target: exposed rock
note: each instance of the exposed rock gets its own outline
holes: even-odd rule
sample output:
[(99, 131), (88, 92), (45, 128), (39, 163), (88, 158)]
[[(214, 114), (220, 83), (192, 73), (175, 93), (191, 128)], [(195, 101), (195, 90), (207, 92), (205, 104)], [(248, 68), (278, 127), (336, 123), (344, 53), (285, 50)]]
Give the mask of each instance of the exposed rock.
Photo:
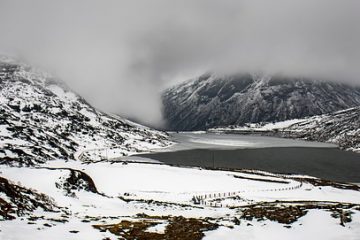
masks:
[(165, 91), (162, 98), (164, 107), (164, 116), (167, 123), (167, 129), (174, 130), (202, 130), (217, 126), (240, 125), (250, 122), (254, 123), (261, 122), (281, 121), (288, 119), (298, 118), (332, 112), (360, 105), (360, 88), (338, 83), (311, 79), (299, 78), (294, 78), (279, 76), (269, 76), (245, 74), (241, 74), (229, 76), (218, 76), (214, 74), (205, 74), (197, 78), (175, 86)]
[(215, 132), (249, 134), (257, 134), (289, 138), (302, 139), (313, 141), (335, 143), (342, 149), (355, 151), (356, 152), (360, 152), (360, 107), (356, 107), (332, 113), (295, 120), (293, 124), (286, 124), (286, 122), (279, 122), (274, 124), (270, 123), (246, 124), (239, 126), (230, 126), (211, 129), (208, 131)]
[[(48, 74), (32, 68), (24, 64), (12, 61), (0, 61), (0, 164), (23, 165), (33, 165), (55, 159), (76, 159), (76, 154), (84, 152), (78, 156), (84, 161), (99, 160), (107, 158), (123, 156), (133, 152), (148, 150), (153, 148), (166, 146), (170, 143), (167, 134), (138, 125), (114, 115), (104, 113), (92, 107), (82, 98), (68, 88), (64, 83)], [(93, 151), (82, 151), (92, 149)]]
[(97, 189), (93, 180), (89, 175), (81, 171), (68, 168), (65, 169), (70, 171), (68, 177), (63, 178), (60, 182), (56, 184), (57, 188), (60, 188), (64, 190), (66, 195), (69, 196), (75, 197), (77, 192), (83, 190), (81, 191), (86, 191), (95, 193), (100, 194)]
[(49, 197), (44, 194), (38, 193), (34, 190), (28, 189), (10, 182), (6, 179), (0, 176), (0, 193), (3, 193), (0, 196), (0, 215), (3, 219), (10, 220), (15, 218), (15, 216), (22, 216), (28, 213), (33, 211), (38, 208), (41, 208), (46, 211), (55, 211), (59, 209), (55, 204)]

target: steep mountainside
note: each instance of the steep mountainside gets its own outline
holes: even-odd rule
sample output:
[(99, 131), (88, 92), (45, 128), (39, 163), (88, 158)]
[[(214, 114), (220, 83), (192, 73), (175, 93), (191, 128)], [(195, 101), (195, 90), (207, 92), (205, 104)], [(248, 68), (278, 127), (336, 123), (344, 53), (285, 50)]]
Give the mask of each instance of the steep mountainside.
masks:
[(360, 105), (360, 87), (354, 87), (338, 83), (299, 78), (288, 78), (280, 76), (273, 76), (253, 75), (247, 74), (228, 76), (218, 76), (214, 74), (205, 74), (198, 78), (173, 87), (165, 91), (163, 95), (164, 115), (167, 125), (167, 129), (174, 130), (201, 130), (217, 126), (238, 125), (250, 122), (261, 122), (280, 121), (290, 119), (322, 114), (336, 111)]
[(36, 70), (24, 64), (17, 63), (3, 57), (0, 62), (0, 164), (33, 164), (56, 158), (71, 159), (78, 157), (84, 160), (99, 160), (105, 158), (117, 157), (140, 151), (147, 151), (153, 148), (167, 146), (169, 142), (165, 133), (152, 130), (130, 122), (115, 116), (103, 113), (95, 109), (80, 97), (70, 90), (61, 82), (53, 78), (48, 74)]
[(251, 124), (246, 124), (242, 126), (219, 127), (219, 128), (210, 129), (210, 131), (220, 132), (245, 133), (261, 133), (265, 135), (272, 135), (291, 138), (305, 139), (314, 141), (329, 142), (337, 144), (344, 149), (360, 152), (360, 107), (356, 107), (328, 114), (310, 117), (303, 119), (296, 119), (288, 121), (273, 123)]

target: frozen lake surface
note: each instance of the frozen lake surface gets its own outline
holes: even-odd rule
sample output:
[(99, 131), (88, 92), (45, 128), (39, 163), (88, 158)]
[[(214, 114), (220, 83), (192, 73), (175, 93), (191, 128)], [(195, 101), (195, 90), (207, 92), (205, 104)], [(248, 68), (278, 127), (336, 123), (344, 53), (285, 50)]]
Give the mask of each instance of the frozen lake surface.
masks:
[(228, 149), (251, 148), (258, 148), (281, 147), (309, 147), (332, 148), (336, 148), (336, 145), (327, 143), (313, 142), (291, 139), (272, 137), (252, 135), (226, 134), (207, 133), (201, 132), (186, 132), (182, 133), (169, 133), (173, 141), (178, 143), (172, 146), (173, 147), (166, 148), (162, 151), (169, 151), (191, 149)]
[(244, 168), (247, 169), (255, 169), (278, 173), (287, 173), (308, 175), (336, 181), (351, 182), (360, 183), (360, 154), (341, 150), (332, 144), (312, 142), (271, 137), (227, 134), (184, 133), (172, 133), (171, 135), (177, 143), (171, 147), (164, 149), (159, 152), (145, 154), (141, 154), (142, 157), (149, 158), (168, 164), (185, 166), (216, 167), (236, 169)]

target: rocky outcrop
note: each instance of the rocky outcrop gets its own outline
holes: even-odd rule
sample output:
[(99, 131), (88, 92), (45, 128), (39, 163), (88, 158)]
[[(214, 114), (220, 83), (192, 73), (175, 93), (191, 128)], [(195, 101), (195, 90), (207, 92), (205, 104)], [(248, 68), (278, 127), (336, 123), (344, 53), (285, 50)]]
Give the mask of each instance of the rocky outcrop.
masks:
[(328, 113), (360, 105), (360, 88), (348, 85), (327, 81), (302, 78), (278, 76), (268, 76), (252, 74), (241, 74), (229, 76), (222, 76), (214, 74), (205, 74), (200, 77), (170, 88), (163, 93), (163, 107), (164, 117), (167, 123), (166, 128), (170, 130), (203, 130), (217, 126), (240, 125), (247, 123), (270, 122), (304, 117)]

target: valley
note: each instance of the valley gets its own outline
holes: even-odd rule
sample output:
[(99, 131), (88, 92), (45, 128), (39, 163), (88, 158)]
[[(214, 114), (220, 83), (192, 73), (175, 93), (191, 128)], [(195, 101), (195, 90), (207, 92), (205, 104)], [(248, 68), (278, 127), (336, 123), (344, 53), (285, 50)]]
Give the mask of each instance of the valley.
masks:
[(73, 1), (23, 0), (0, 0), (0, 240), (338, 240), (360, 240), (360, 1), (318, 0), (273, 1), (231, 0), (166, 1), (80, 0)]
[[(261, 123), (218, 127), (196, 132), (166, 132), (145, 127), (115, 115), (105, 113), (93, 107), (59, 80), (48, 74), (25, 64), (3, 59), (0, 65), (0, 110), (2, 114), (0, 120), (0, 239), (80, 239), (98, 240), (121, 239), (186, 239), (192, 240), (208, 239), (259, 239), (272, 234), (287, 240), (300, 232), (299, 237), (316, 235), (326, 230), (326, 237), (357, 239), (360, 227), (360, 155), (357, 151), (358, 145), (358, 108), (308, 118), (276, 123)], [(323, 222), (320, 229), (316, 224), (317, 220)], [(293, 131), (291, 135), (277, 135)]]

